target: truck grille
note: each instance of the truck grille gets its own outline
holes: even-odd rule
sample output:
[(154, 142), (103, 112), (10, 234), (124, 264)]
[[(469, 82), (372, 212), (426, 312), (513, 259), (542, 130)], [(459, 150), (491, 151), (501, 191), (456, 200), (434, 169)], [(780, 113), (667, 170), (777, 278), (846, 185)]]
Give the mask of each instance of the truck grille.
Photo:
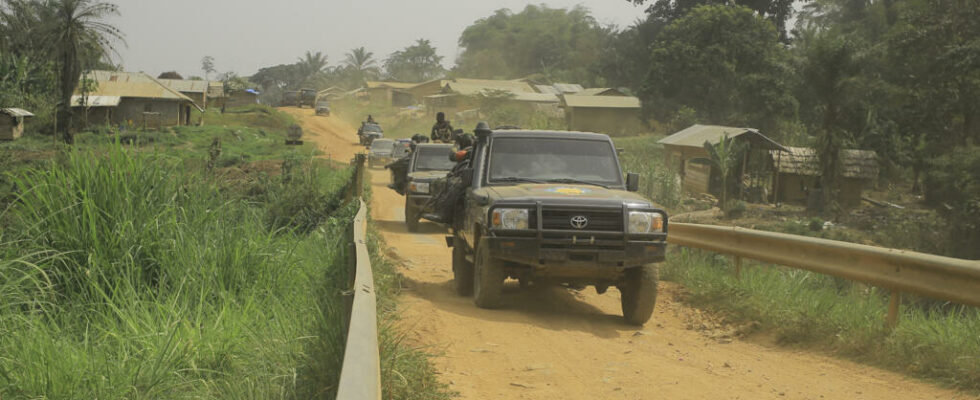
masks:
[[(615, 210), (606, 211), (590, 210), (562, 210), (546, 208), (542, 210), (542, 228), (546, 230), (568, 230), (573, 231), (577, 230), (598, 231), (619, 232), (623, 232), (623, 215), (621, 211)], [(588, 220), (588, 224), (583, 228), (574, 227), (571, 220), (576, 217), (584, 217)]]

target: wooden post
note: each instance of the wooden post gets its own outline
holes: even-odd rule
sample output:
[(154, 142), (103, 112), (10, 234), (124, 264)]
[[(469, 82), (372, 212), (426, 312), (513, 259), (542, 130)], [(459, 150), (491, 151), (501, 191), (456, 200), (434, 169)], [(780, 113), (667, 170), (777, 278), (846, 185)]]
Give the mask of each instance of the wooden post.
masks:
[(777, 159), (775, 169), (774, 187), (773, 192), (774, 190), (774, 202), (777, 207), (779, 206), (779, 177), (780, 173), (779, 171), (781, 164), (781, 157), (782, 151), (777, 151)]
[(738, 256), (734, 256), (734, 262), (735, 274), (736, 280), (740, 280), (741, 276), (742, 264), (742, 257)]
[(898, 321), (898, 317), (899, 309), (901, 301), (901, 292), (895, 291), (897, 290), (892, 290), (890, 296), (888, 309), (888, 313), (886, 317), (886, 328), (893, 329), (897, 325)]

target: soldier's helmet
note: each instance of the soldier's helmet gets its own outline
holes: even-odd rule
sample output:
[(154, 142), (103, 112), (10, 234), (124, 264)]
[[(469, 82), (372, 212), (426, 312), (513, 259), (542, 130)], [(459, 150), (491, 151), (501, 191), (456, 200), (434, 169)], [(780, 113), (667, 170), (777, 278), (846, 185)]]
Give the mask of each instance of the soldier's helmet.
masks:
[(455, 141), (457, 149), (464, 149), (470, 147), (472, 147), (474, 142), (474, 138), (472, 134), (461, 134), (457, 136)]

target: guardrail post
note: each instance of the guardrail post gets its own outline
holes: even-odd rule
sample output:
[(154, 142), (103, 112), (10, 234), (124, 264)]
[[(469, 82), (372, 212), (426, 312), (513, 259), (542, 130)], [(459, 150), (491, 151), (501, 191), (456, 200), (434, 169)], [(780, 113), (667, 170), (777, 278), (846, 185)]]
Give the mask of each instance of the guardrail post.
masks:
[(899, 309), (901, 301), (901, 292), (894, 290), (892, 290), (890, 294), (889, 304), (888, 309), (888, 313), (886, 317), (886, 327), (890, 329), (894, 328), (897, 325)]
[(741, 276), (742, 264), (742, 257), (740, 256), (734, 256), (734, 264), (735, 274), (736, 280), (740, 280)]
[(355, 157), (354, 196), (357, 197), (361, 197), (363, 193), (364, 175), (364, 169), (366, 161), (366, 155), (362, 153), (355, 155)]

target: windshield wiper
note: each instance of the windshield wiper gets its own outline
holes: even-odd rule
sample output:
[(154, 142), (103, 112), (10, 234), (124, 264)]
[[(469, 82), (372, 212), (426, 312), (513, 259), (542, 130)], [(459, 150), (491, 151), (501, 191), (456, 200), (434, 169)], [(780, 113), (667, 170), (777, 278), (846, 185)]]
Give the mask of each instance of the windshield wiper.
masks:
[(549, 179), (545, 181), (548, 183), (559, 183), (580, 184), (593, 185), (602, 187), (608, 189), (608, 186), (599, 183), (588, 181), (572, 178), (558, 178), (556, 179)]
[(492, 178), (490, 182), (518, 182), (539, 183), (546, 183), (545, 181), (528, 178), (518, 177), (503, 177), (501, 178)]

